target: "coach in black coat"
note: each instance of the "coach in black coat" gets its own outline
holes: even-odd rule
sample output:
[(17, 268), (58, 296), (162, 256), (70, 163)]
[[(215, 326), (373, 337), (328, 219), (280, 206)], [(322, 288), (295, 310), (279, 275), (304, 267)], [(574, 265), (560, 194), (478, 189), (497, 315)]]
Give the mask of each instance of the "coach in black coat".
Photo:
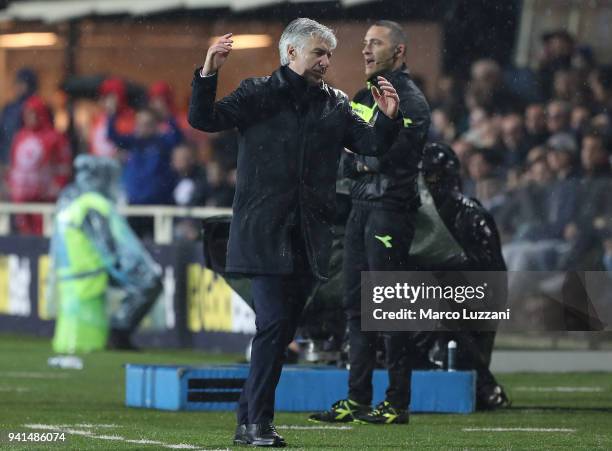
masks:
[(296, 19), (287, 26), (279, 42), (282, 66), (269, 77), (245, 79), (233, 93), (215, 103), (218, 71), (231, 51), (231, 34), (221, 37), (208, 51), (204, 67), (195, 73), (189, 113), (189, 123), (197, 129), (213, 132), (236, 127), (240, 131), (236, 193), (234, 199), (226, 271), (250, 275), (257, 331), (252, 344), (250, 373), (242, 392), (237, 413), (238, 421), (234, 443), (261, 446), (284, 446), (285, 442), (276, 432), (273, 425), (275, 388), (280, 377), (285, 348), (292, 339), (304, 304), (316, 280), (327, 278), (332, 238), (331, 229), (335, 211), (335, 181), (341, 153), (345, 147), (360, 154), (373, 155), (381, 154), (391, 146), (402, 125), (397, 93), (388, 81), (381, 77), (375, 95), (381, 113), (373, 127), (353, 113), (346, 95), (322, 82), (337, 40), (330, 29), (310, 19)]
[(228, 249), (227, 272), (254, 274), (290, 274), (293, 270), (290, 228), (300, 220), (310, 264), (315, 275), (321, 278), (327, 278), (332, 236), (331, 227), (335, 211), (335, 180), (341, 152), (344, 147), (363, 155), (378, 155), (390, 147), (402, 122), (390, 119), (382, 113), (373, 128), (353, 113), (346, 94), (321, 82), (313, 86), (287, 66), (283, 66), (268, 77), (245, 79), (233, 93), (215, 103), (217, 76), (201, 77), (198, 70), (195, 75), (189, 113), (189, 122), (194, 128), (211, 132), (237, 127), (240, 132), (237, 181)]

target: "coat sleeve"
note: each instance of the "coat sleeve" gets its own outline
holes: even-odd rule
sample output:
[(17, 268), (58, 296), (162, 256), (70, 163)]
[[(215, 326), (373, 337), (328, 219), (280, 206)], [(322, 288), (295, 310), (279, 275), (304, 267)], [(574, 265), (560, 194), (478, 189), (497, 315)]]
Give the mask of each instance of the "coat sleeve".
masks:
[(215, 103), (218, 76), (216, 74), (206, 77), (200, 77), (200, 69), (196, 69), (192, 83), (192, 93), (189, 106), (188, 121), (191, 126), (196, 129), (208, 132), (216, 132), (240, 126), (244, 121), (247, 111), (248, 81), (242, 81), (239, 87), (229, 95), (216, 102)]
[(352, 110), (347, 99), (345, 99), (344, 104), (348, 118), (343, 143), (345, 147), (357, 154), (374, 156), (383, 154), (388, 150), (396, 138), (403, 122), (403, 116), (401, 110), (398, 111), (398, 116), (395, 120), (389, 119), (385, 114), (379, 113), (374, 126), (367, 123)]
[(360, 156), (360, 161), (367, 167), (376, 172), (383, 172), (392, 171), (398, 164), (402, 165), (407, 158), (412, 159), (417, 164), (422, 158), (423, 150), (427, 137), (430, 126), (430, 109), (425, 99), (416, 93), (408, 91), (406, 94), (400, 96), (400, 108), (403, 114), (402, 126), (397, 138), (389, 150), (383, 155), (379, 157)]

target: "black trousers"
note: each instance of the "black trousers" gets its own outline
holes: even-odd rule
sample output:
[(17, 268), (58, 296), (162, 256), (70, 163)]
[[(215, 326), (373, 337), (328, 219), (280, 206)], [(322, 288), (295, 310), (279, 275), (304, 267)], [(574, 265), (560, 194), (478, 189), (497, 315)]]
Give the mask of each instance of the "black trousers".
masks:
[[(409, 257), (409, 250), (414, 234), (414, 211), (397, 211), (355, 204), (352, 209), (346, 227), (344, 254), (344, 300), (349, 332), (349, 398), (361, 404), (372, 404), (372, 376), (376, 363), (376, 344), (379, 334), (375, 332), (362, 332), (361, 327), (361, 271), (401, 271), (414, 270)], [(410, 382), (412, 371), (412, 360), (416, 354), (411, 332), (388, 332), (383, 335), (386, 351), (386, 362), (389, 375), (389, 384), (385, 398), (396, 408), (407, 409), (410, 402)]]
[(264, 275), (252, 277), (251, 289), (256, 317), (256, 332), (252, 343), (250, 371), (240, 396), (237, 413), (238, 424), (264, 423), (273, 420), (274, 414), (275, 391), (280, 378), (288, 344), (293, 340), (302, 310), (315, 285), (315, 279), (308, 265), (303, 241), (299, 237), (293, 239), (294, 273), (287, 275)]

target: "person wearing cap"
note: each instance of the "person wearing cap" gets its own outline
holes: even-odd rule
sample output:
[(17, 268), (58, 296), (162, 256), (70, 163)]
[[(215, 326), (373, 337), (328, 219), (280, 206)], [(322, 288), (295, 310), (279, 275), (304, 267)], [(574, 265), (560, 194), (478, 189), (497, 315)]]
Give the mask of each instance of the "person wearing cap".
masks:
[(29, 68), (20, 68), (17, 73), (14, 82), (14, 100), (10, 102), (5, 106), (0, 114), (0, 168), (8, 163), (13, 139), (16, 134), (23, 124), (22, 112), (25, 101), (37, 91), (38, 85), (38, 78), (36, 72)]
[[(134, 349), (131, 339), (132, 334), (162, 291), (161, 270), (115, 207), (119, 191), (120, 165), (113, 159), (80, 154), (74, 161), (75, 181), (63, 190), (57, 202), (54, 230), (50, 243), (51, 270), (48, 284), (51, 304), (56, 305), (57, 317), (52, 345), (56, 353), (80, 353), (104, 349), (105, 345), (117, 349)], [(122, 289), (125, 294), (118, 307), (109, 320), (106, 305), (107, 292), (111, 286)]]

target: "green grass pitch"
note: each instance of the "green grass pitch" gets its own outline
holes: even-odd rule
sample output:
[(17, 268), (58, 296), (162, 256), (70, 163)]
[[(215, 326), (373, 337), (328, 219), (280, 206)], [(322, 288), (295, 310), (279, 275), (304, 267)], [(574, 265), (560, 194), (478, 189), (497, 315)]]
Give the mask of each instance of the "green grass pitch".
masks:
[[(231, 443), (235, 422), (233, 412), (169, 412), (124, 407), (124, 363), (179, 364), (227, 363), (237, 361), (240, 356), (207, 354), (193, 351), (151, 351), (136, 353), (102, 352), (84, 356), (84, 370), (67, 370), (48, 368), (45, 361), (52, 355), (49, 341), (33, 338), (0, 335), (0, 449), (30, 450), (34, 449), (79, 450), (234, 449)], [(562, 374), (512, 374), (499, 376), (513, 400), (512, 408), (496, 412), (465, 415), (416, 414), (411, 417), (410, 425), (370, 426), (347, 426), (343, 429), (307, 429), (318, 426), (306, 421), (307, 415), (279, 413), (275, 421), (292, 449), (377, 449), (454, 450), (475, 449), (538, 450), (561, 449), (612, 450), (612, 373), (567, 373)], [(65, 431), (65, 441), (52, 444), (8, 442), (8, 432), (50, 432), (54, 427)]]

